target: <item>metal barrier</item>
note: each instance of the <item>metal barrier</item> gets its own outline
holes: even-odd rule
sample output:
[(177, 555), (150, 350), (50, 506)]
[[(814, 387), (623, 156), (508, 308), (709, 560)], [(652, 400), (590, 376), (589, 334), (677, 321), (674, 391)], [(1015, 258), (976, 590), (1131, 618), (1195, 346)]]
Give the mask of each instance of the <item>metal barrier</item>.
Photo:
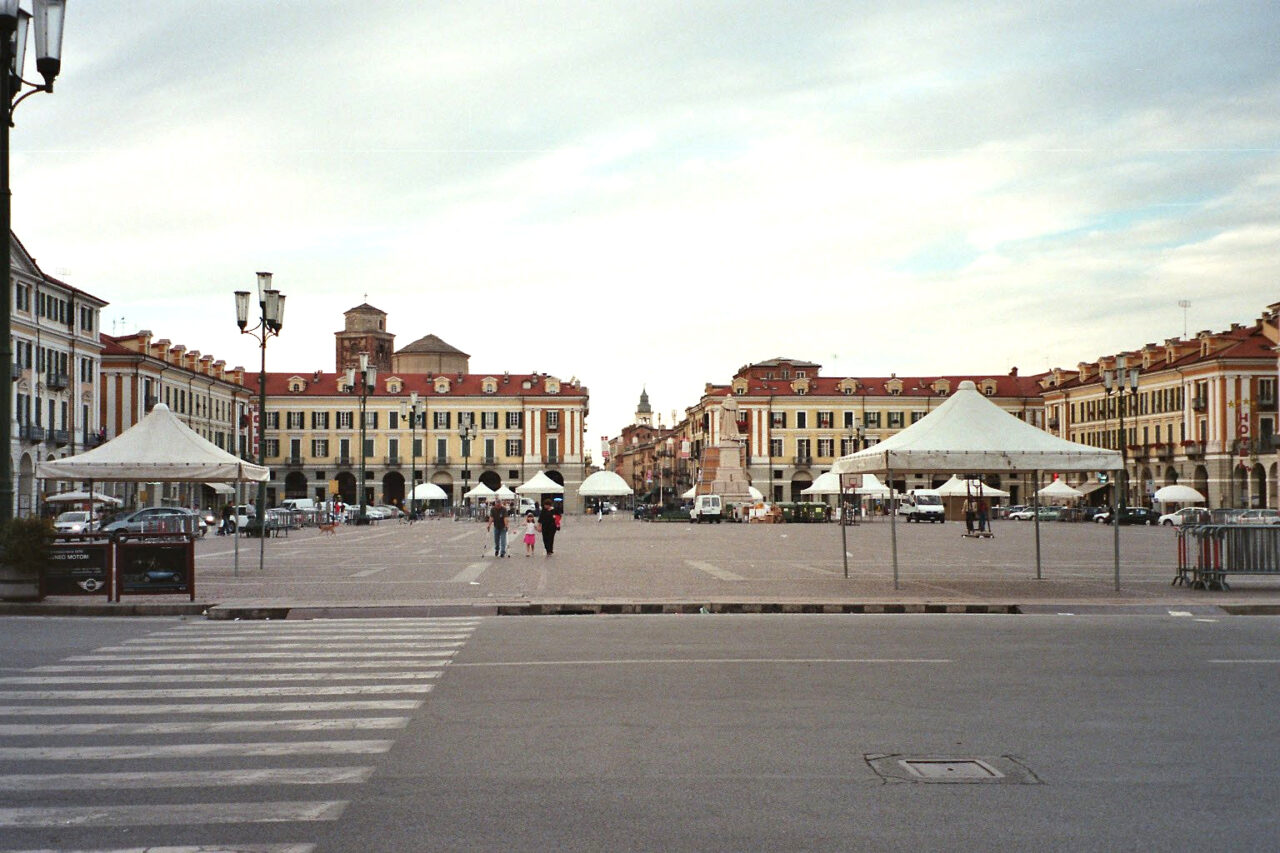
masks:
[(1215, 524), (1178, 527), (1177, 536), (1178, 568), (1172, 585), (1184, 584), (1193, 588), (1219, 590), (1231, 588), (1224, 578), (1229, 574), (1244, 575), (1269, 575), (1280, 576), (1280, 526)]

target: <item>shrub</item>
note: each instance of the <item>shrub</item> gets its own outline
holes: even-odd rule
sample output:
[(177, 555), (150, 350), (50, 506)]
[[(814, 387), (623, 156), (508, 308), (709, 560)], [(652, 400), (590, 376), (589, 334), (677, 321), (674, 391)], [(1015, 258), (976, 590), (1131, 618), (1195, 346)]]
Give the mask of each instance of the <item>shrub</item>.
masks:
[(54, 530), (52, 523), (47, 519), (34, 517), (12, 519), (0, 525), (0, 562), (15, 568), (28, 568), (35, 571), (41, 571), (49, 564)]

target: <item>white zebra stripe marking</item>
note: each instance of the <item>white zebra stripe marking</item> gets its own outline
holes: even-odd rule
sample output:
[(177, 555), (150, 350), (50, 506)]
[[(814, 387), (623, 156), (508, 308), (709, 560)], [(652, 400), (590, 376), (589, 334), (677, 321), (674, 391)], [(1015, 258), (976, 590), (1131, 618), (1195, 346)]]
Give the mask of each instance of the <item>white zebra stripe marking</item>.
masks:
[(408, 671), (344, 673), (272, 673), (268, 672), (246, 673), (233, 672), (198, 674), (179, 673), (163, 674), (130, 674), (62, 676), (24, 676), (0, 677), (0, 685), (89, 684), (160, 683), (184, 683), (241, 681), (272, 682), (383, 680), (426, 680), (439, 678), (439, 669), (432, 671)]
[(172, 826), (179, 825), (319, 821), (332, 821), (339, 817), (347, 803), (343, 801), (296, 801), (292, 802), (178, 804), (162, 805), (118, 805), (100, 807), (0, 808), (0, 827), (15, 828), (52, 828), (140, 826)]
[(336, 741), (261, 742), (247, 743), (152, 744), (99, 746), (43, 747), (0, 747), (0, 760), (120, 760), (170, 758), (197, 758), (235, 756), (362, 755), (386, 753), (394, 742), (390, 740), (341, 740)]
[(0, 716), (43, 716), (54, 715), (99, 716), (253, 713), (296, 713), (354, 711), (414, 711), (423, 704), (423, 699), (397, 699), (393, 700), (341, 700), (310, 702), (255, 702), (121, 705), (74, 705), (52, 706), (29, 705), (19, 706), (0, 706)]
[(205, 698), (251, 696), (293, 696), (422, 693), (431, 692), (431, 684), (401, 684), (381, 685), (327, 685), (288, 687), (250, 687), (173, 689), (73, 690), (42, 690), (24, 691), (10, 690), (0, 691), (0, 698), (12, 700), (57, 699), (138, 699)]
[[(288, 661), (258, 662), (251, 661), (242, 663), (215, 661), (200, 663), (200, 670), (228, 670), (237, 671), (268, 670), (273, 671), (290, 670), (374, 669), (387, 666), (381, 661), (325, 661), (292, 660)], [(138, 672), (181, 671), (190, 669), (190, 664), (183, 662), (161, 663), (134, 663), (113, 661), (107, 663), (39, 666), (27, 671), (44, 673), (129, 671)], [(449, 659), (431, 659), (414, 662), (397, 662), (398, 671), (411, 671), (416, 667), (422, 669), (443, 667), (449, 664)], [(325, 673), (321, 673), (318, 677), (331, 677)]]
[[(451, 657), (456, 654), (456, 649), (449, 651), (421, 650), (417, 651), (401, 650), (384, 651), (380, 650), (372, 650), (359, 652), (327, 652), (311, 654), (308, 649), (309, 657), (334, 659), (363, 658), (433, 658)], [(132, 660), (137, 656), (137, 650), (127, 649), (107, 649), (114, 654), (98, 653), (82, 656), (69, 656), (63, 660), (75, 662), (87, 662), (121, 660)], [(212, 654), (194, 653), (178, 654), (153, 654), (148, 657), (153, 660), (179, 660), (198, 661), (217, 658)], [(284, 651), (276, 653), (244, 652), (237, 651), (234, 655), (238, 658), (253, 659), (288, 658), (298, 655), (298, 651)]]
[(685, 564), (690, 567), (724, 581), (742, 581), (747, 580), (742, 576), (704, 561), (690, 560), (684, 560)]
[(112, 772), (88, 774), (38, 774), (0, 775), (0, 790), (9, 791), (101, 790), (114, 791), (144, 788), (185, 788), (266, 785), (360, 784), (368, 780), (374, 771), (374, 767), (345, 767), (271, 768), (258, 769), (158, 771), (152, 772)]
[(362, 717), (341, 719), (305, 719), (213, 721), (182, 721), (99, 723), (5, 724), (0, 724), (0, 736), (12, 737), (73, 735), (78, 736), (104, 734), (123, 735), (184, 734), (215, 734), (227, 732), (255, 732), (294, 731), (301, 732), (379, 730), (398, 729), (406, 727), (409, 717)]
[(231, 845), (213, 844), (201, 844), (197, 846), (150, 846), (143, 848), (96, 848), (92, 850), (52, 850), (45, 848), (37, 850), (23, 850), (5, 851), (5, 853), (314, 853), (317, 845), (311, 844), (235, 844)]

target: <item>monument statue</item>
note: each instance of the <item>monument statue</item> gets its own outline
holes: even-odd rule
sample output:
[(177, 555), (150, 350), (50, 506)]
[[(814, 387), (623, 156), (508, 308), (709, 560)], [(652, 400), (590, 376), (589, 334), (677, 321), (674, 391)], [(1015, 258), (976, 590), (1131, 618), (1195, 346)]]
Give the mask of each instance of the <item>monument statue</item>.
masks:
[(731, 394), (723, 401), (720, 416), (720, 442), (732, 442), (739, 438), (738, 421), (739, 408), (736, 400)]

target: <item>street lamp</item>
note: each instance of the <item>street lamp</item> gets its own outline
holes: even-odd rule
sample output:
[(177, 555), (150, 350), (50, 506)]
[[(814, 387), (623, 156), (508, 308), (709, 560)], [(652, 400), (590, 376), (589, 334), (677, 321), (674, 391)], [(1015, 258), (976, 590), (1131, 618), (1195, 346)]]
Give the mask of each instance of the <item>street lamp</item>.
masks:
[(408, 418), (411, 428), (411, 479), (410, 502), (410, 517), (411, 521), (416, 515), (416, 458), (417, 454), (416, 441), (416, 423), (418, 416), (419, 397), (416, 391), (410, 393), (408, 402), (402, 401), (400, 405), (401, 418)]
[[(235, 291), (237, 323), (241, 333), (250, 335), (259, 341), (261, 355), (259, 381), (258, 444), (258, 465), (265, 468), (265, 421), (266, 381), (265, 358), (267, 342), (271, 337), (279, 335), (282, 327), (286, 296), (272, 288), (272, 272), (257, 272), (257, 292), (260, 315), (259, 324), (247, 329), (251, 294), (247, 291)], [(263, 567), (265, 547), (265, 506), (266, 480), (259, 482), (257, 508), (257, 528), (260, 539), (260, 571)]]
[(674, 505), (676, 499), (675, 463), (674, 458), (674, 447), (675, 441), (672, 436), (668, 436), (665, 441), (667, 461), (671, 474), (672, 484), (672, 493), (671, 497)]
[(1118, 439), (1122, 460), (1122, 467), (1115, 486), (1116, 497), (1114, 522), (1118, 527), (1124, 508), (1128, 489), (1127, 448), (1124, 428), (1125, 390), (1130, 391), (1130, 400), (1135, 399), (1139, 384), (1139, 368), (1126, 369), (1126, 359), (1122, 356), (1116, 356), (1116, 369), (1102, 372), (1102, 380), (1107, 399), (1114, 391), (1117, 395), (1118, 427)]
[[(368, 524), (367, 512), (366, 467), (366, 416), (368, 395), (376, 386), (377, 367), (369, 365), (369, 354), (362, 351), (359, 355), (359, 367), (360, 381), (358, 390), (360, 394), (360, 459), (358, 493), (360, 508), (357, 524), (362, 525)], [(356, 369), (348, 367), (346, 371), (346, 384), (349, 392), (356, 389)]]
[[(3, 232), (3, 263), (6, 294), (0, 301), (0, 358), (3, 362), (0, 372), (0, 450), (0, 523), (14, 517), (14, 491), (12, 453), (13, 385), (13, 358), (11, 338), (12, 267), (11, 248), (10, 128), (17, 105), (35, 92), (53, 92), (53, 83), (59, 72), (66, 0), (34, 0), (34, 14), (21, 9), (19, 0), (0, 0), (0, 89), (7, 112), (0, 123), (0, 227)], [(26, 81), (23, 77), (27, 29), (34, 17), (38, 73), (45, 79), (43, 84)]]
[(469, 457), (472, 440), (476, 437), (477, 432), (472, 420), (470, 413), (460, 412), (458, 432), (461, 440), (464, 459), (463, 475), (464, 479), (464, 496), (469, 490)]

